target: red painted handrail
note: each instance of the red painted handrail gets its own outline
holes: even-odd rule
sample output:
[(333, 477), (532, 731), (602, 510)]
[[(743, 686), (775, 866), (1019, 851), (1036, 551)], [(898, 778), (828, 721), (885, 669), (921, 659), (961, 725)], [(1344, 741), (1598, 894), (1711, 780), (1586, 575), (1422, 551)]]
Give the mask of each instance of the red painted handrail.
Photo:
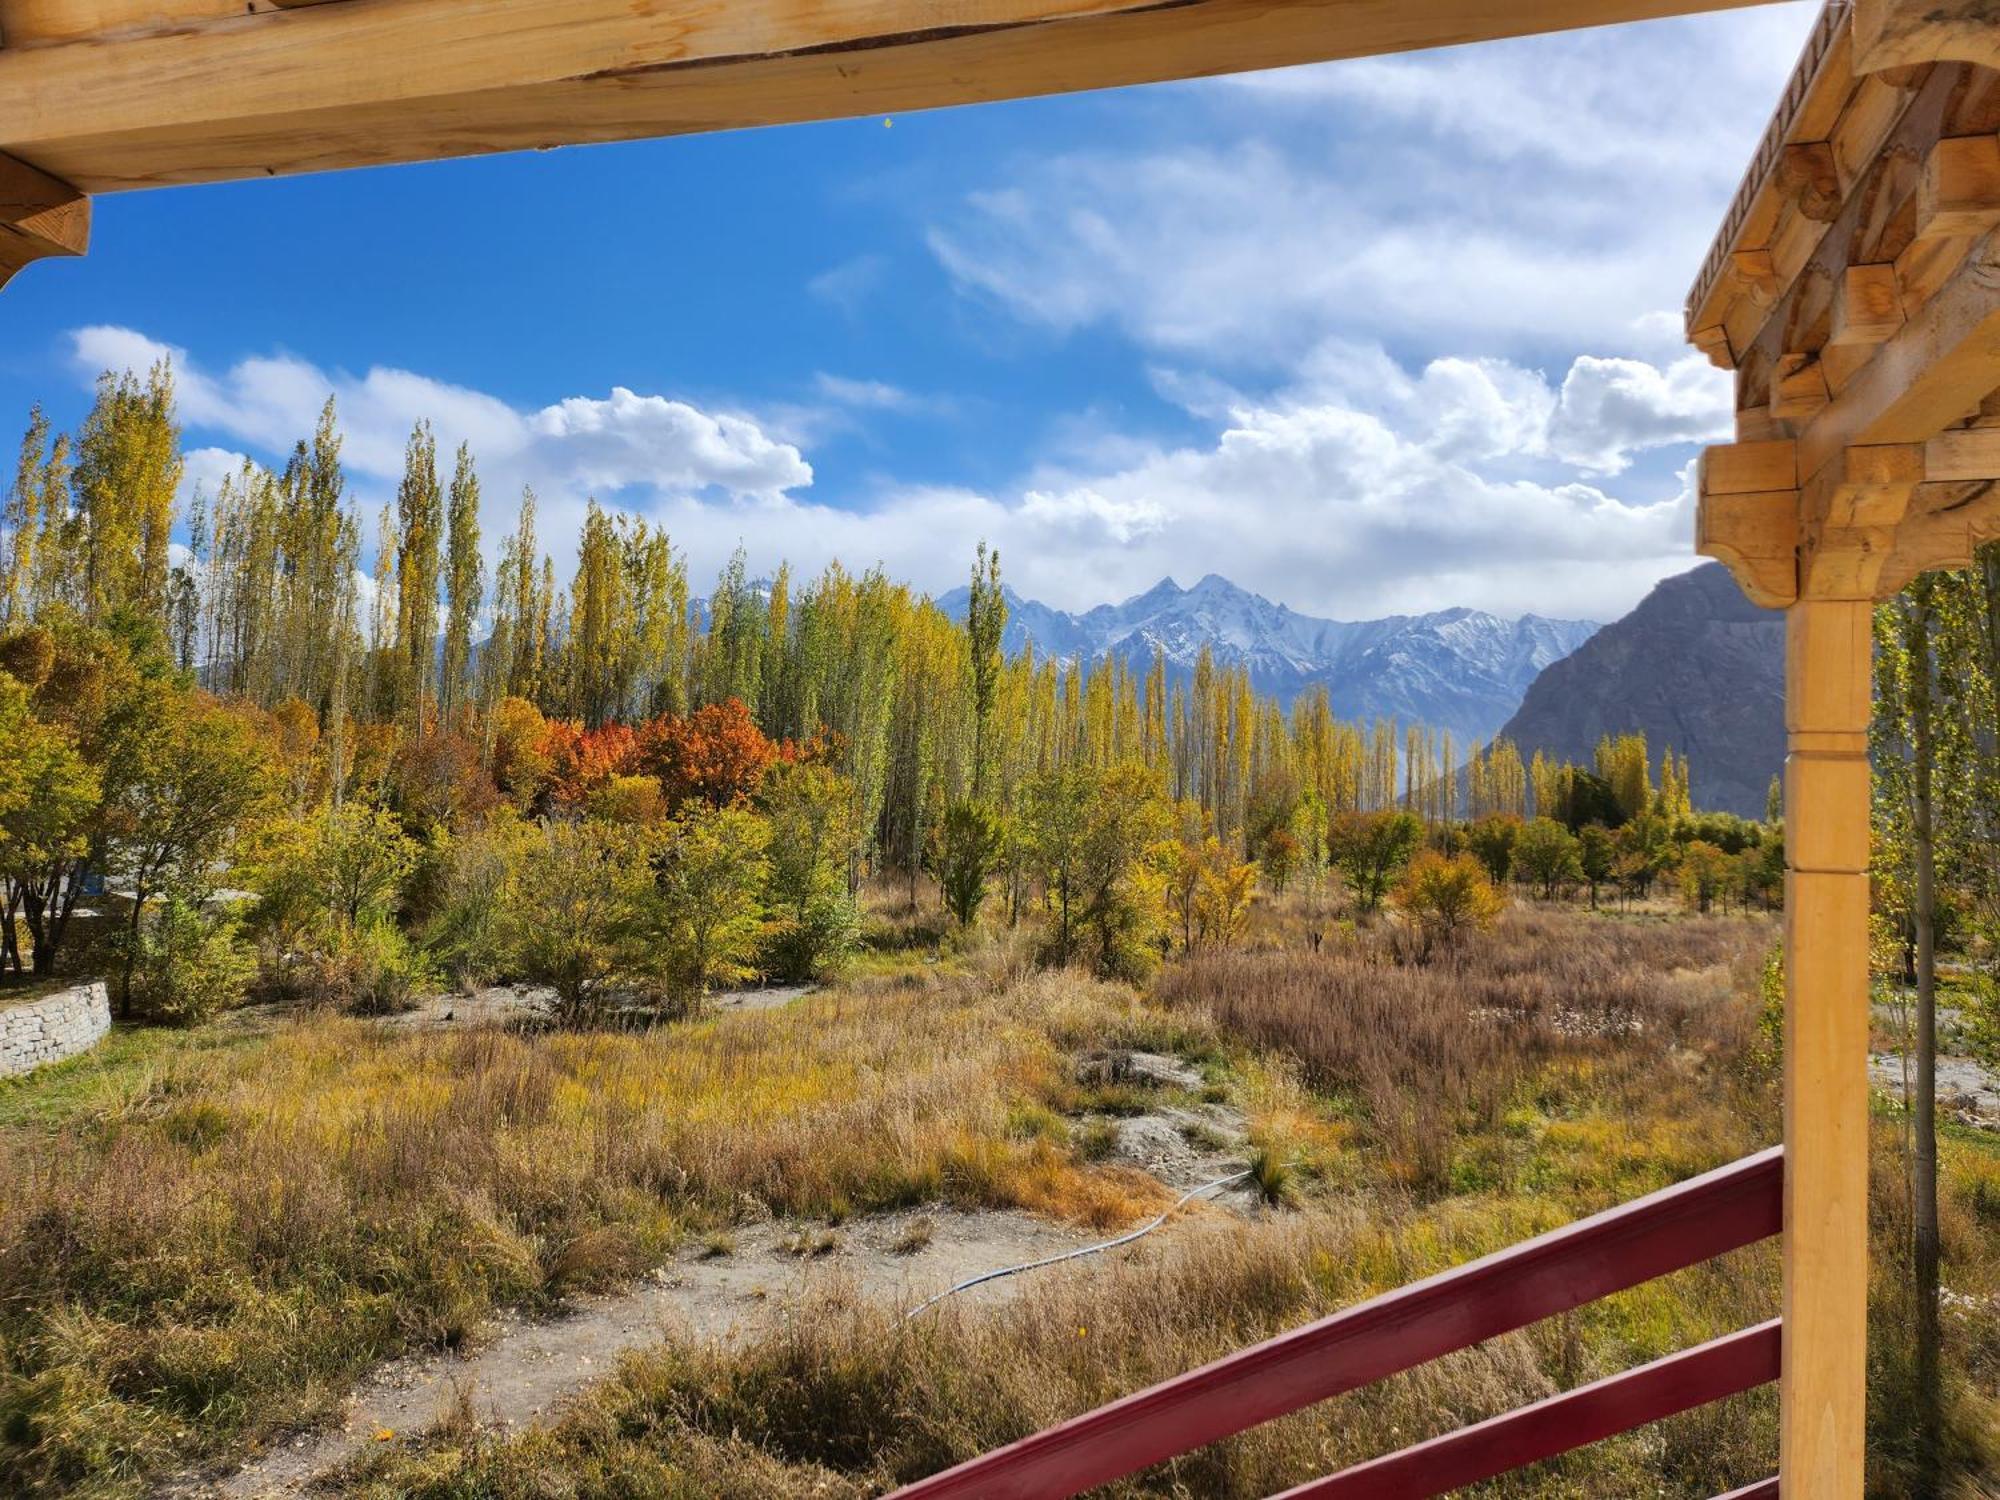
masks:
[(1771, 1321), (1664, 1358), (1288, 1490), (1278, 1500), (1425, 1500), (1778, 1379), (1780, 1359), (1780, 1321)]
[(898, 1490), (893, 1500), (1047, 1500), (1070, 1496), (1336, 1395), (1776, 1234), (1782, 1226), (1783, 1148), (1775, 1148), (1316, 1321)]

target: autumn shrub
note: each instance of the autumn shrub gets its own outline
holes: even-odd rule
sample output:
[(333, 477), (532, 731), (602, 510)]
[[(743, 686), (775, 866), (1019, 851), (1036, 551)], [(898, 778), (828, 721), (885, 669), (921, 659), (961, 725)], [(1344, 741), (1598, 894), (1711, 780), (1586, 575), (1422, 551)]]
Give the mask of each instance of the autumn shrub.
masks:
[(466, 830), (438, 839), (434, 906), (422, 929), (424, 946), (458, 985), (470, 987), (503, 974), (507, 960), (507, 924), (510, 911), (517, 900), (519, 871), (535, 831), (512, 813), (500, 813)]
[(317, 1002), (339, 1006), (363, 1015), (390, 1015), (410, 1009), (425, 992), (435, 988), (441, 976), (427, 954), (388, 916), (372, 915), (349, 927), (335, 929), (313, 945), (303, 957), (297, 972), (306, 994)]
[(1504, 907), (1504, 899), (1492, 886), (1480, 861), (1468, 853), (1448, 857), (1428, 851), (1414, 859), (1393, 894), (1393, 904), (1423, 933), (1426, 952), (1435, 945), (1451, 946), (1470, 934), (1489, 929)]
[(615, 995), (657, 969), (658, 957), (649, 930), (653, 893), (644, 838), (636, 831), (601, 822), (553, 820), (539, 826), (525, 842), (512, 892), (496, 925), (497, 944), (509, 973), (554, 992), (556, 1019), (576, 1026), (602, 1019)]
[(195, 1025), (241, 1002), (256, 968), (254, 956), (241, 944), (232, 915), (208, 912), (181, 897), (171, 897), (148, 912), (140, 927), (131, 985), (132, 1010), (138, 1018), (178, 1025)]

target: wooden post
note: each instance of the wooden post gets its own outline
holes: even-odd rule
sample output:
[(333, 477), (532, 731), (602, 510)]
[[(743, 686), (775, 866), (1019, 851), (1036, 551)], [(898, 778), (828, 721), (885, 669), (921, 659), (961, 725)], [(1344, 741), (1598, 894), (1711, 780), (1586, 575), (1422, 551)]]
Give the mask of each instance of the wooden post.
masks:
[(1785, 1500), (1860, 1500), (1863, 1491), (1868, 1260), (1869, 780), (1867, 741), (1872, 689), (1872, 600), (1803, 599), (1787, 610), (1786, 969), (1784, 1064), (1785, 1205), (1780, 1481)]

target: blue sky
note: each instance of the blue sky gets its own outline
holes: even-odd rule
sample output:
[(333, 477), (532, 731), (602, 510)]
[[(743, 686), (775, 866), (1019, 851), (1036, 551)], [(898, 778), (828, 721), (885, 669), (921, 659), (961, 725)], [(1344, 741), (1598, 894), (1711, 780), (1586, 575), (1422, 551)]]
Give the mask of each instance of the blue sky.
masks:
[(1727, 436), (1728, 382), (1680, 346), (1677, 307), (1810, 22), (1811, 6), (1788, 5), (1395, 58), (955, 111), (102, 198), (87, 259), (33, 266), (0, 297), (0, 414), (17, 421), (37, 398), (63, 423), (81, 415), (94, 371), (174, 354), (196, 486), (248, 457), (276, 463), (330, 390), (341, 400), (355, 504), (369, 517), (392, 490), (403, 437), (419, 415), (480, 458), (489, 536), (508, 528), (522, 483), (541, 494), (544, 541), (563, 567), (586, 495), (665, 523), (705, 579), (740, 540), (756, 568), (874, 563), (934, 591), (960, 581), (976, 540), (992, 539), (1020, 591), (1075, 608), (1214, 570), (1306, 612), (1353, 617), (1455, 604), (1607, 619), (1691, 559), (1685, 469), (1697, 442)]

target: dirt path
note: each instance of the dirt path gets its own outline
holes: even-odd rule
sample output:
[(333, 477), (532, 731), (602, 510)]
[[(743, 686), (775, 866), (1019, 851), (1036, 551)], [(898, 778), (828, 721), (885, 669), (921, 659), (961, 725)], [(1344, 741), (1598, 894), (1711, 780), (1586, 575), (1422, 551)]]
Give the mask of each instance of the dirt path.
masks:
[[(729, 1339), (755, 1334), (819, 1288), (841, 1285), (867, 1297), (918, 1299), (977, 1273), (1091, 1243), (1094, 1237), (1016, 1212), (939, 1211), (888, 1214), (836, 1230), (771, 1222), (739, 1229), (727, 1255), (696, 1243), (637, 1287), (616, 1295), (578, 1300), (572, 1314), (549, 1322), (502, 1317), (475, 1353), (396, 1360), (373, 1374), (350, 1396), (340, 1426), (290, 1438), (220, 1478), (183, 1477), (160, 1490), (158, 1500), (255, 1500), (303, 1495), (313, 1480), (375, 1442), (393, 1442), (423, 1432), (465, 1392), (479, 1418), (501, 1428), (528, 1425), (584, 1386), (612, 1372), (620, 1355), (673, 1334)], [(1026, 1280), (1007, 1279), (969, 1290), (967, 1298), (998, 1300), (1016, 1294)]]
[[(393, 1029), (426, 1030), (541, 1019), (546, 1016), (553, 997), (550, 991), (528, 986), (495, 984), (470, 993), (450, 992), (425, 997), (412, 1010), (382, 1018), (380, 1024)], [(717, 1013), (766, 1010), (786, 1006), (813, 992), (813, 985), (765, 986), (714, 995), (709, 1005)]]
[[(732, 1230), (725, 1244), (695, 1242), (637, 1286), (613, 1295), (578, 1299), (568, 1316), (546, 1321), (500, 1316), (474, 1351), (395, 1360), (372, 1373), (349, 1396), (338, 1426), (285, 1438), (224, 1476), (184, 1475), (158, 1490), (154, 1500), (264, 1500), (305, 1495), (314, 1480), (371, 1445), (414, 1438), (466, 1397), (479, 1420), (500, 1429), (529, 1425), (614, 1368), (620, 1355), (675, 1335), (728, 1340), (756, 1336), (804, 1298), (835, 1286), (866, 1298), (914, 1303), (969, 1277), (1095, 1243), (1103, 1238), (1014, 1211), (961, 1211), (933, 1208), (870, 1217), (839, 1228), (772, 1220)], [(1242, 1169), (1247, 1161), (1243, 1114), (1226, 1104), (1170, 1105), (1163, 1100), (1148, 1112), (1112, 1119), (1086, 1116), (1075, 1128), (1103, 1130), (1106, 1158), (1146, 1172), (1178, 1190)], [(1144, 1053), (1095, 1054), (1081, 1065), (1124, 1081), (1179, 1091), (1200, 1083), (1200, 1076), (1176, 1059)], [(515, 995), (487, 990), (472, 1018), (442, 1004), (418, 1026), (447, 1026), (496, 1018), (523, 1003)], [(1033, 1274), (984, 1284), (960, 1294), (968, 1299), (1003, 1301), (1033, 1283)], [(804, 990), (745, 991), (729, 1008), (765, 1009), (797, 1000)], [(1253, 1188), (1217, 1193), (1216, 1206), (1245, 1216), (1263, 1211)]]

